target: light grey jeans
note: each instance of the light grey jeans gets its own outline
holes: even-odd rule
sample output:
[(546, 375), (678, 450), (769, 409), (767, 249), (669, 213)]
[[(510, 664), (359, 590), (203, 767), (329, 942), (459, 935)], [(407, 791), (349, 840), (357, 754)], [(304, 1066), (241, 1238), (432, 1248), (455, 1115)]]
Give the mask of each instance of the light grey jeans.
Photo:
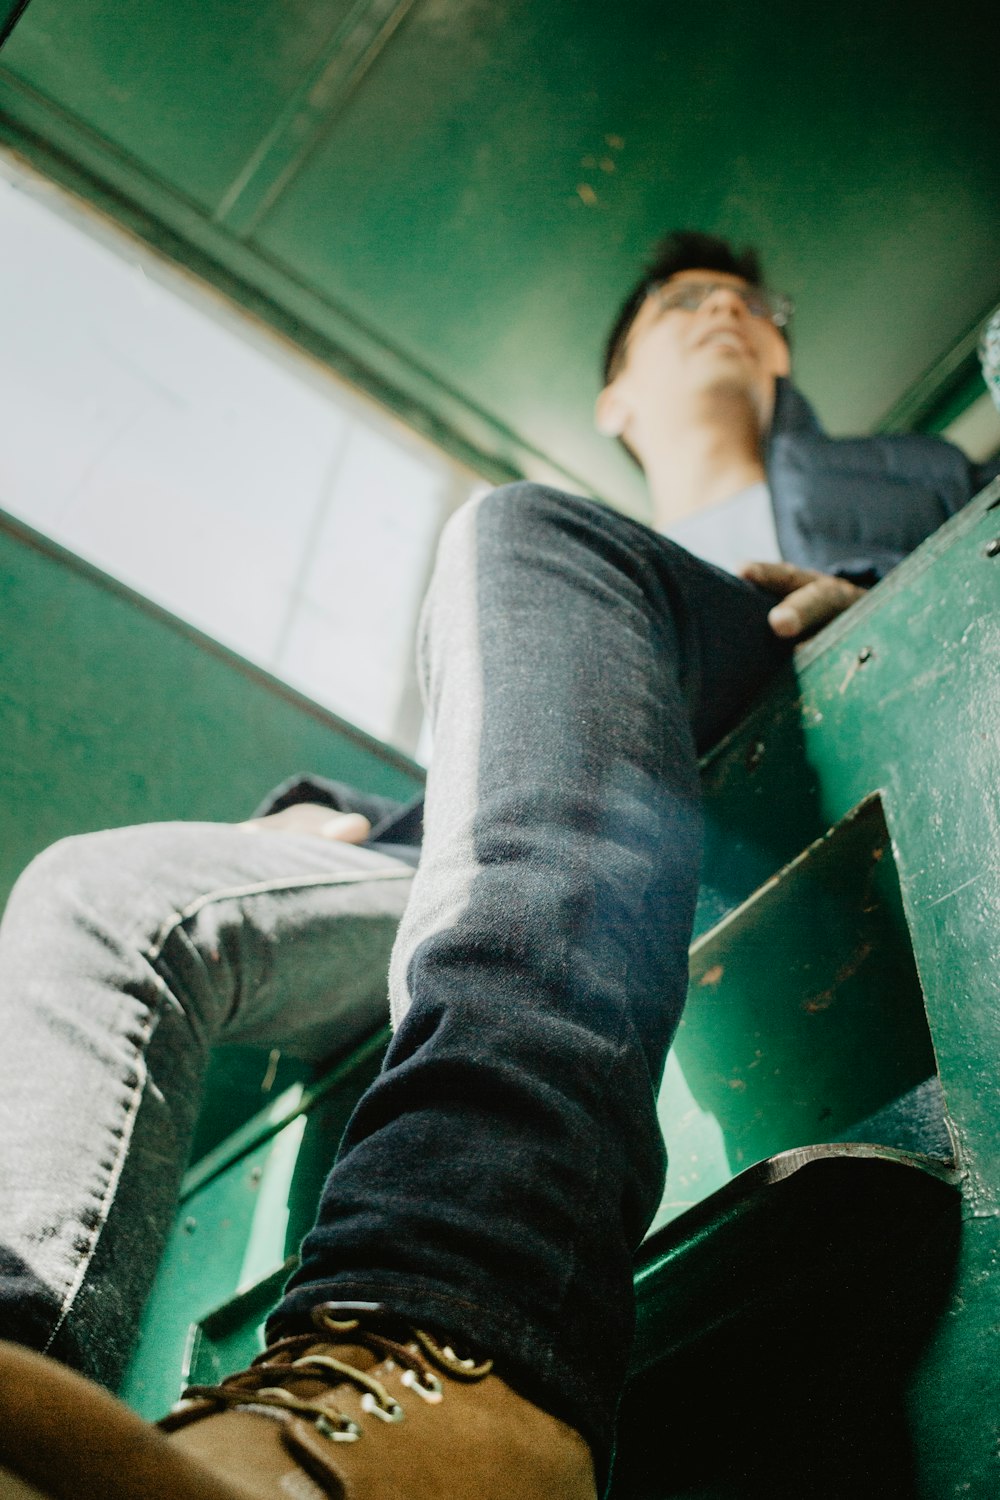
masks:
[(46, 1349), (110, 1385), (119, 1379), (173, 1214), (199, 1108), (208, 1053), (219, 1043), (259, 1044), (318, 1061), (372, 1030), (387, 1017), (386, 974), (393, 939), (414, 871), (390, 856), (304, 834), (252, 831), (233, 825), (167, 823), (84, 835), (60, 841), (32, 862), (14, 888), (0, 930), (0, 1334)]

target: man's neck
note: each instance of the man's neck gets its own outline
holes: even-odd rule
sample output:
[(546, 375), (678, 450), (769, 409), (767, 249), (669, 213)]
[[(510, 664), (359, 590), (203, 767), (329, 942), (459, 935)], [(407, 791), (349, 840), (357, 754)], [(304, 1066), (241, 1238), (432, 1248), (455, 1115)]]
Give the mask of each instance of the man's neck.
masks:
[(700, 408), (686, 413), (673, 412), (644, 445), (643, 465), (652, 498), (655, 528), (662, 530), (698, 512), (722, 502), (746, 488), (766, 479), (759, 426), (756, 414), (745, 400), (702, 401)]

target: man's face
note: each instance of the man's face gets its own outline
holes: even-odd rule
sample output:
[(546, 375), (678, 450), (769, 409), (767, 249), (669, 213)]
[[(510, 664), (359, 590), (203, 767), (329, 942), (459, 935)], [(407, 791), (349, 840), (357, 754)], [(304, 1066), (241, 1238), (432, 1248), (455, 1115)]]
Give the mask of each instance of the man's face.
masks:
[[(644, 446), (668, 410), (689, 410), (692, 398), (733, 397), (750, 404), (762, 433), (768, 428), (773, 411), (776, 376), (789, 374), (789, 348), (771, 319), (753, 314), (738, 293), (750, 286), (742, 278), (724, 273), (693, 269), (676, 273), (659, 291), (666, 296), (666, 307), (655, 292), (646, 297), (630, 329), (618, 370), (597, 401), (597, 425), (602, 432), (623, 436), (642, 462)], [(696, 309), (668, 305), (671, 293), (685, 286), (710, 283), (715, 288)]]

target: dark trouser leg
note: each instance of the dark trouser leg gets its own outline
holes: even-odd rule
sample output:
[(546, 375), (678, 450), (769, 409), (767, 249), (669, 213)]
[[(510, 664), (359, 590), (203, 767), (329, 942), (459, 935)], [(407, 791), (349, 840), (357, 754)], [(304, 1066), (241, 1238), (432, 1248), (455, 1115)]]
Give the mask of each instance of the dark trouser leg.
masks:
[(383, 1073), (356, 1110), (277, 1325), (324, 1299), (377, 1301), (494, 1354), (511, 1383), (583, 1432), (605, 1463), (632, 1331), (631, 1258), (658, 1203), (664, 1165), (654, 1095), (686, 991), (687, 951), (698, 879), (700, 823), (696, 749), (731, 722), (788, 654), (766, 626), (767, 602), (756, 590), (703, 566), (647, 529), (588, 502), (524, 484), (499, 491), (459, 513), (446, 531), (426, 618), (428, 687), (435, 732), (424, 855), (392, 961), (392, 999), (399, 1026)]

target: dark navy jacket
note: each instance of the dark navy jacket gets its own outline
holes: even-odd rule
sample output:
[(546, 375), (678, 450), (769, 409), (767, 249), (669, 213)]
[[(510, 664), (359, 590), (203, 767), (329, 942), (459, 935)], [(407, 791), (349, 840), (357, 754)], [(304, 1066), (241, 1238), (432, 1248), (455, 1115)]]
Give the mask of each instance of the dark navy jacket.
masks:
[(977, 467), (955, 446), (935, 436), (906, 434), (856, 438), (830, 438), (823, 431), (809, 403), (789, 382), (779, 379), (773, 427), (766, 458), (779, 545), (786, 561), (849, 577), (867, 586), (878, 581), (1000, 472), (1000, 462)]
[[(823, 431), (809, 403), (789, 382), (779, 379), (772, 431), (765, 455), (779, 546), (786, 561), (841, 575), (868, 587), (878, 581), (1000, 472), (1000, 460), (982, 467), (972, 464), (960, 450), (940, 438), (923, 435), (891, 435), (857, 438), (830, 438)], [(372, 842), (415, 865), (422, 832), (422, 803), (418, 800), (405, 806), (317, 776), (296, 776), (275, 789), (255, 815), (260, 816), (303, 801), (319, 802), (341, 811), (360, 811), (372, 821)]]

